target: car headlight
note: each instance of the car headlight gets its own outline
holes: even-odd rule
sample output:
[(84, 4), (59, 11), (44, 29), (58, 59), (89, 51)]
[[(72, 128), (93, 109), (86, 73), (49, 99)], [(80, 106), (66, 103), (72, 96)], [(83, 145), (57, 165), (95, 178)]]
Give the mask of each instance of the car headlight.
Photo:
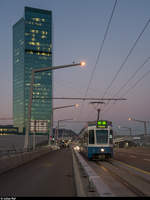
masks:
[(80, 147), (79, 146), (75, 146), (74, 149), (78, 151), (80, 150)]

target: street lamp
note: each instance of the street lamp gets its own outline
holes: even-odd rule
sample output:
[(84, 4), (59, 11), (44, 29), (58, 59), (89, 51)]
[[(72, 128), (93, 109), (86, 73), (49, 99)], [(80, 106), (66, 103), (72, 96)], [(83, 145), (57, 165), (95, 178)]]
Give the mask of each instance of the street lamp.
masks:
[(86, 62), (82, 61), (81, 60), (80, 64), (83, 68), (86, 64)]
[(51, 124), (49, 137), (48, 141), (48, 145), (50, 145), (51, 141), (50, 143), (50, 137), (52, 136), (53, 130), (53, 119), (52, 121), (53, 115), (53, 111), (59, 109), (71, 107), (75, 107), (73, 106), (77, 107), (75, 108), (79, 107), (79, 104), (74, 104), (72, 105), (61, 106), (59, 107), (54, 107), (52, 112), (51, 113)]
[[(24, 148), (27, 149), (28, 147), (29, 133), (30, 129), (31, 113), (32, 100), (33, 90), (34, 79), (35, 73), (40, 72), (51, 70), (61, 69), (64, 68), (78, 66), (85, 66), (86, 63), (82, 61), (83, 62), (77, 63), (73, 63), (68, 65), (52, 66), (43, 68), (35, 69), (32, 70), (32, 76), (31, 80), (30, 93), (29, 99), (28, 110), (28, 115), (26, 127), (25, 137)], [(51, 125), (52, 123), (53, 118), (51, 114)]]
[(146, 121), (133, 119), (134, 118), (129, 117), (128, 120), (130, 121), (134, 121), (144, 123), (144, 134), (146, 137), (147, 134), (147, 130)]

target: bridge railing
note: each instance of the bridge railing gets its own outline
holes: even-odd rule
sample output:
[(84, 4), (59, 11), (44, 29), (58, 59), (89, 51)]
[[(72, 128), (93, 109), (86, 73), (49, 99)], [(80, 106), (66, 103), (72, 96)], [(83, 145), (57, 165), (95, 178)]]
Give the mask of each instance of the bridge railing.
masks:
[[(9, 156), (17, 154), (21, 154), (27, 152), (31, 152), (33, 151), (33, 147), (31, 146), (29, 146), (26, 150), (23, 148), (18, 148), (17, 146), (13, 145), (11, 147), (7, 148), (0, 148), (0, 158)], [(35, 150), (37, 150), (44, 146), (46, 146), (48, 144), (48, 140), (46, 140), (41, 142), (37, 144), (36, 145)]]

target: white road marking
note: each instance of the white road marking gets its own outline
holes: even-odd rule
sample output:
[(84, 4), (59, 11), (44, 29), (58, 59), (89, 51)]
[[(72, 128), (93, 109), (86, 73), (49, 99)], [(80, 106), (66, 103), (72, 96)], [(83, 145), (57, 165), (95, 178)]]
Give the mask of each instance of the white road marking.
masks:
[(137, 157), (134, 155), (130, 155), (130, 157), (135, 158)]

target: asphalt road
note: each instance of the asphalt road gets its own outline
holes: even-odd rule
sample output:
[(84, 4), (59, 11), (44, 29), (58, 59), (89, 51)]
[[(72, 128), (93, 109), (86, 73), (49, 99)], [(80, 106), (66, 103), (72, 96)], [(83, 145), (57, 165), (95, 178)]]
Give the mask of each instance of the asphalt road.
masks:
[(73, 175), (72, 156), (71, 150), (68, 148), (60, 150), (51, 152), (35, 160), (10, 171), (1, 175), (0, 176), (0, 196), (7, 196), (11, 197), (24, 196), (34, 196), (36, 197), (41, 196), (46, 196), (50, 197), (55, 196), (63, 197), (72, 196), (76, 196), (74, 181)]
[(150, 172), (150, 148), (140, 148), (137, 147), (133, 148), (118, 148), (120, 149), (116, 148), (114, 151), (114, 157), (115, 159), (126, 163), (130, 165), (143, 170), (146, 171)]

